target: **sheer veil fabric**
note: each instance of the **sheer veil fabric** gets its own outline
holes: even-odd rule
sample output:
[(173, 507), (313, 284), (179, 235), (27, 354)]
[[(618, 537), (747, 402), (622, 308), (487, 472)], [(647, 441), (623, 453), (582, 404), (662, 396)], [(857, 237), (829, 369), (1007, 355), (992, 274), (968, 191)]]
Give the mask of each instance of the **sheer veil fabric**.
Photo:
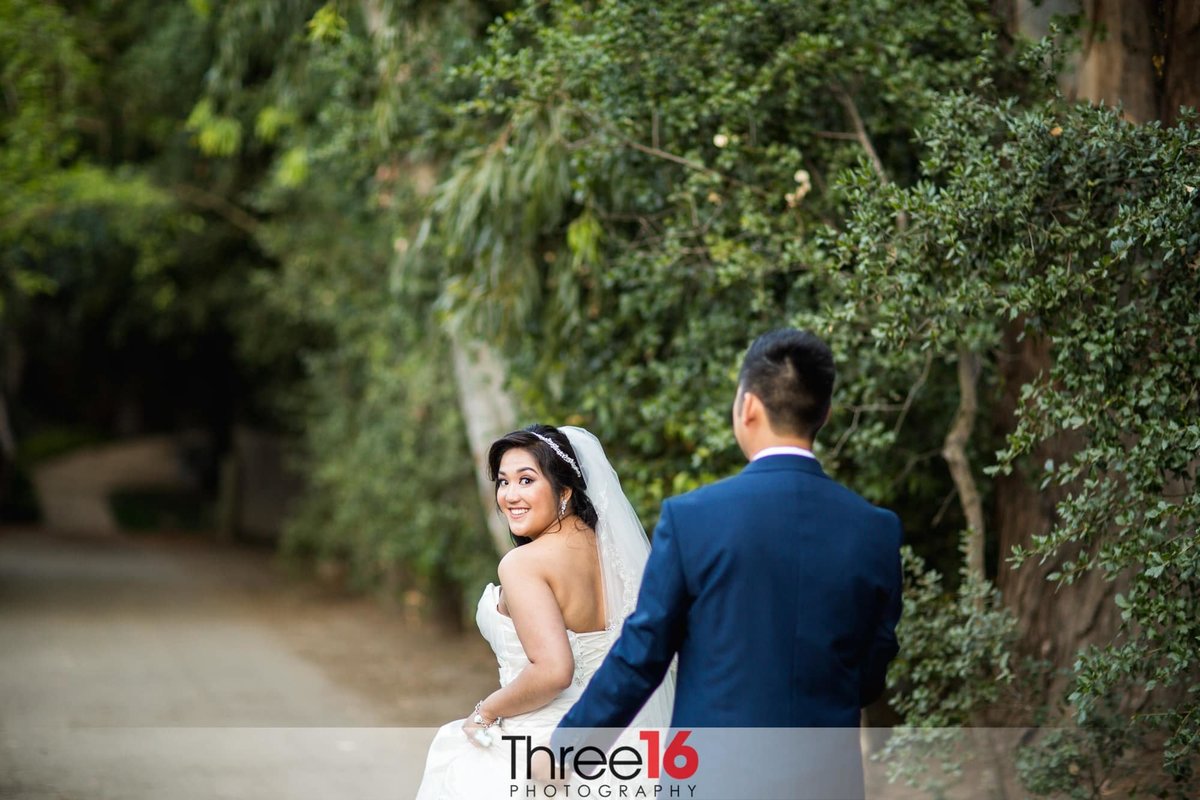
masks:
[[(598, 514), (596, 533), (605, 599), (606, 628), (616, 636), (625, 620), (634, 609), (650, 549), (650, 544), (642, 524), (622, 489), (619, 478), (596, 437), (584, 428), (565, 426), (559, 429), (568, 439), (577, 456), (586, 486), (586, 492)], [(641, 728), (660, 728), (669, 726), (673, 706), (675, 683), (675, 669), (673, 664), (659, 688), (655, 691), (634, 720), (633, 726)]]

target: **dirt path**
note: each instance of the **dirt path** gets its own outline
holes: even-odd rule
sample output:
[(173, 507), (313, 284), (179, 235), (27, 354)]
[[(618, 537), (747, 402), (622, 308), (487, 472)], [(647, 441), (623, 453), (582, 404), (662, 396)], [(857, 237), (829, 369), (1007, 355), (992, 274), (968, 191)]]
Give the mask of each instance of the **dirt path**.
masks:
[[(337, 593), (313, 581), (290, 576), (266, 552), (222, 545), (194, 536), (63, 537), (36, 530), (0, 529), (0, 800), (407, 800), (414, 795), (435, 726), (462, 716), (498, 683), (494, 657), (479, 635), (447, 636), (405, 620), (402, 610), (385, 608), (376, 600)], [(885, 785), (876, 767), (867, 779), (873, 800), (908, 800), (921, 794)]]
[(34, 530), (0, 530), (0, 798), (408, 797), (434, 726), (465, 714), (497, 681), (495, 661), (479, 636), (448, 637), (406, 622), (401, 614), (367, 598), (348, 597), (286, 575), (266, 553), (217, 545), (194, 537), (161, 536), (69, 538)]

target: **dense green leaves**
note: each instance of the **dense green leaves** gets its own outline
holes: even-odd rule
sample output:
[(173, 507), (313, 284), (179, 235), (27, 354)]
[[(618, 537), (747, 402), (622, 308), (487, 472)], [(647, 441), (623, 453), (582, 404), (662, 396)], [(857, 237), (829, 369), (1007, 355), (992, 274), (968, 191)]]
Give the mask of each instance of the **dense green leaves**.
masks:
[[(756, 334), (785, 324), (809, 327), (829, 339), (841, 367), (834, 417), (816, 445), (825, 467), (865, 495), (900, 511), (912, 549), (902, 656), (893, 673), (894, 706), (912, 722), (953, 726), (977, 719), (1002, 698), (996, 680), (1050, 683), (1053, 666), (1070, 671), (1067, 696), (1047, 698), (1048, 720), (1063, 702), (1083, 733), (1058, 738), (1053, 757), (1022, 762), (1031, 791), (1073, 791), (1083, 784), (1059, 774), (1093, 750), (1097, 759), (1149, 730), (1169, 738), (1167, 761), (1186, 774), (1200, 736), (1200, 499), (1195, 482), (1200, 455), (1200, 143), (1194, 116), (1171, 128), (1128, 123), (1112, 110), (1067, 102), (1052, 89), (1061, 53), (1009, 39), (985, 0), (551, 2), (202, 2), (130, 13), (114, 85), (128, 88), (118, 159), (86, 133), (103, 75), (80, 21), (55, 5), (4, 1), (4, 79), (21, 99), (0, 122), (2, 176), (16, 189), (0, 201), (5, 297), (24, 298), (85, 277), (47, 268), (64, 254), (107, 249), (133, 261), (135, 309), (166, 325), (218, 313), (233, 321), (247, 363), (269, 366), (301, 353), (304, 387), (279, 393), (305, 437), (312, 489), (286, 540), (291, 550), (346, 560), (362, 583), (474, 588), (495, 557), (486, 544), (447, 355), (446, 328), (488, 339), (503, 351), (526, 418), (588, 425), (604, 440), (643, 519), (652, 524), (661, 500), (741, 468), (727, 420), (739, 355)], [(1056, 664), (1035, 664), (1028, 609), (1063, 602), (1072, 587), (1110, 585), (1123, 626)], [(961, 499), (942, 452), (963, 396), (957, 365), (978, 363), (976, 429), (962, 449), (988, 523), (988, 575), (960, 574)], [(201, 252), (233, 239), (252, 246), (253, 264), (209, 294), (195, 278)], [(1042, 492), (1038, 509), (1005, 509), (1013, 483)], [(171, 67), (188, 88), (168, 97), (146, 76)], [(986, 575), (1029, 595), (999, 597)]]
[[(740, 463), (726, 422), (738, 355), (756, 332), (801, 320), (828, 332), (828, 281), (817, 271), (826, 258), (819, 233), (840, 207), (832, 178), (865, 154), (855, 121), (896, 178), (910, 173), (917, 159), (908, 133), (929, 110), (932, 94), (989, 68), (977, 59), (995, 24), (982, 4), (945, 3), (903, 11), (899, 4), (724, 3), (586, 4), (531, 4), (492, 29), (489, 54), (465, 73), (479, 81), (479, 93), (461, 109), (493, 133), (475, 150), (461, 153), (457, 168), (440, 190), (430, 234), (410, 258), (417, 270), (423, 253), (434, 252), (434, 271), (448, 255), (454, 274), (442, 282), (449, 307), (507, 343), (518, 385), (534, 413), (553, 419), (577, 414), (620, 454), (628, 454), (627, 480), (649, 522), (662, 498), (725, 474)], [(843, 432), (890, 447), (901, 433), (894, 423), (908, 387), (925, 362), (918, 357), (874, 374), (887, 388), (849, 398), (824, 440), (832, 467), (854, 463)], [(915, 490), (914, 505), (937, 508), (947, 491), (944, 476), (927, 483), (890, 471), (862, 482), (874, 499), (892, 501)], [(886, 422), (860, 407), (881, 403), (893, 411)], [(914, 444), (904, 454), (916, 463), (930, 459)], [(950, 533), (957, 517), (941, 518)], [(913, 527), (930, 526), (931, 512)]]
[[(959, 344), (979, 352), (1000, 353), (1006, 327), (1044, 343), (1051, 355), (1047, 371), (1024, 385), (1017, 419), (991, 473), (1021, 470), (1065, 492), (1054, 528), (1015, 552), (1017, 564), (1031, 556), (1064, 560), (1051, 579), (1068, 585), (1093, 572), (1129, 586), (1117, 599), (1125, 624), (1117, 641), (1081, 654), (1072, 702), (1082, 722), (1096, 705), (1134, 685), (1187, 689), (1200, 669), (1195, 620), (1200, 616), (1200, 578), (1195, 539), (1200, 520), (1195, 471), (1200, 458), (1197, 338), (1200, 334), (1199, 211), (1193, 188), (1200, 179), (1200, 135), (1189, 119), (1170, 129), (1127, 123), (1111, 110), (1051, 101), (1023, 109), (950, 96), (941, 108), (938, 137), (927, 140), (926, 178), (910, 189), (876, 190), (861, 176), (852, 197), (855, 211), (840, 242), (854, 312), (891, 346), (926, 349), (949, 356)], [(1169, 710), (1151, 717), (1175, 733), (1169, 756), (1195, 752), (1195, 696), (1161, 695)], [(1074, 443), (1064, 461), (1021, 466), (1042, 444), (1067, 436)], [(908, 289), (880, 298), (878, 286), (895, 279)], [(909, 223), (899, 232), (889, 220), (900, 209)]]
[[(279, 266), (254, 272), (252, 287), (267, 317), (286, 331), (300, 326), (316, 335), (304, 352), (306, 383), (281, 404), (304, 434), (310, 490), (285, 535), (287, 552), (345, 563), (354, 585), (398, 591), (421, 590), (455, 613), (463, 590), (471, 594), (495, 564), (476, 491), (450, 364), (448, 342), (436, 319), (435, 294), (421, 279), (395, 285), (393, 261), (404, 251), (431, 202), (429, 191), (453, 125), (454, 84), (445, 76), (454, 59), (472, 56), (472, 37), (483, 28), (472, 4), (377, 3), (355, 10), (328, 4), (266, 1), (215, 6), (208, 21), (223, 42), (189, 122), (201, 150), (226, 160), (265, 157), (268, 165), (243, 197), (259, 218), (254, 240)], [(268, 361), (292, 340), (264, 325), (246, 356)], [(258, 64), (263, 47), (275, 56)]]
[[(1012, 473), (1053, 488), (1061, 498), (1043, 536), (1007, 528), (1017, 564), (1030, 553), (1061, 564), (1052, 581), (1129, 580), (1127, 625), (1117, 642), (1082, 655), (1072, 702), (1078, 714), (1133, 684), (1173, 688), (1155, 697), (1170, 708), (1199, 673), (1195, 596), (1197, 362), (1197, 141), (1191, 119), (1171, 130), (1130, 124), (1108, 109), (1066, 103), (1032, 76), (1060, 60), (1045, 44), (1029, 50), (1025, 72), (1000, 54), (988, 9), (974, 4), (706, 3), (531, 4), (492, 29), (489, 54), (469, 70), (480, 90), (461, 110), (477, 114), (486, 143), (461, 154), (413, 262), (429, 251), (450, 257), (444, 302), (504, 342), (528, 408), (552, 420), (576, 415), (613, 445), (632, 493), (649, 520), (662, 497), (726, 474), (739, 464), (725, 421), (738, 353), (755, 333), (782, 324), (802, 324), (828, 336), (843, 366), (839, 412), (820, 443), (825, 464), (876, 500), (899, 506), (915, 545), (943, 562), (960, 522), (938, 455), (959, 401), (954, 364), (965, 357), (979, 362), (980, 416), (991, 421), (968, 443), (966, 455), (989, 506), (993, 478)], [(1168, 761), (1196, 741), (1191, 699), (1162, 718), (1175, 736)], [(1002, 626), (967, 651), (992, 659)], [(1049, 464), (1028, 462), (1051, 443), (1065, 455)], [(948, 708), (912, 706), (914, 719), (935, 719)], [(954, 672), (940, 656), (928, 678)]]

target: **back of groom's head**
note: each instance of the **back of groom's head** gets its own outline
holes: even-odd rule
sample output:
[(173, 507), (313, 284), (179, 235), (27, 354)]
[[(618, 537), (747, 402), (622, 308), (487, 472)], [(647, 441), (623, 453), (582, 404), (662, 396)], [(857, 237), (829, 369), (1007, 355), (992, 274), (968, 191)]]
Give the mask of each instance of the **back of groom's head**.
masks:
[(836, 374), (831, 350), (820, 338), (810, 332), (793, 329), (779, 329), (759, 336), (751, 345), (744, 358), (739, 375), (740, 391), (753, 393), (762, 403), (767, 413), (771, 429), (778, 434), (813, 439), (828, 417)]

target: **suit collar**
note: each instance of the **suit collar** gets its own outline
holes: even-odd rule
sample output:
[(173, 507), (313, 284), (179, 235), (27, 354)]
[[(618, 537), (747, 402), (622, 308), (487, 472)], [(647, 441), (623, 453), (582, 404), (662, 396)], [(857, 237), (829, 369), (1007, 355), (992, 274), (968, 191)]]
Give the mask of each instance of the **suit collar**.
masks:
[(750, 461), (755, 461), (768, 456), (775, 455), (797, 455), (812, 458), (816, 458), (810, 449), (793, 446), (773, 446), (762, 449), (751, 458)]
[(803, 472), (820, 477), (828, 477), (825, 473), (816, 459), (803, 456), (783, 454), (779, 455), (768, 455), (750, 463), (742, 470), (743, 474), (782, 471)]

